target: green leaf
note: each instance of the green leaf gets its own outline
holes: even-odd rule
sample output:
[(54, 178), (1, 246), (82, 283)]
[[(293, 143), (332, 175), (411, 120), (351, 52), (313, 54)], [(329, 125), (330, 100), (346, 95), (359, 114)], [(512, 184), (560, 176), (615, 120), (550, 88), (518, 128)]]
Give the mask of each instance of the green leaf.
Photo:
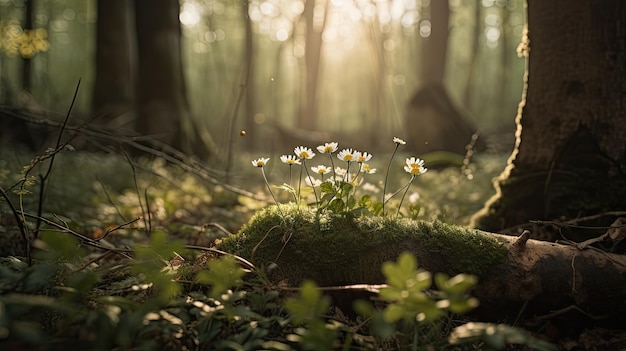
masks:
[(448, 279), (446, 275), (442, 273), (438, 273), (435, 277), (435, 281), (438, 288), (443, 291), (450, 294), (464, 294), (470, 289), (474, 287), (477, 283), (477, 277), (472, 275), (463, 274), (459, 274), (453, 277)]
[(347, 207), (351, 209), (355, 207), (357, 202), (354, 196), (349, 196), (348, 200), (348, 204)]
[(327, 208), (331, 211), (335, 213), (342, 213), (345, 209), (345, 205), (344, 201), (338, 198), (335, 198), (329, 203)]
[(332, 183), (329, 181), (324, 181), (320, 186), (322, 193), (330, 194), (332, 196), (335, 192), (335, 190)]
[(328, 296), (323, 296), (317, 286), (313, 281), (304, 281), (300, 287), (299, 297), (294, 298), (290, 298), (285, 301), (285, 306), (292, 315), (293, 321), (298, 324), (315, 320), (319, 316), (325, 314), (328, 310), (330, 303)]
[(363, 195), (358, 202), (359, 206), (368, 208), (371, 206), (372, 202), (371, 196), (369, 195)]
[(467, 299), (454, 300), (450, 300), (450, 303), (448, 307), (448, 310), (454, 313), (461, 314), (468, 312), (475, 308), (479, 305), (478, 299), (474, 298), (465, 298)]
[(390, 304), (385, 308), (383, 313), (384, 319), (386, 322), (390, 323), (394, 323), (400, 320), (404, 317), (405, 313), (405, 310), (403, 306), (396, 304)]
[(223, 256), (219, 258), (208, 262), (208, 270), (199, 272), (196, 277), (197, 282), (212, 285), (210, 296), (218, 297), (225, 293), (228, 289), (237, 287), (241, 285), (241, 279), (246, 272), (241, 268), (232, 256)]

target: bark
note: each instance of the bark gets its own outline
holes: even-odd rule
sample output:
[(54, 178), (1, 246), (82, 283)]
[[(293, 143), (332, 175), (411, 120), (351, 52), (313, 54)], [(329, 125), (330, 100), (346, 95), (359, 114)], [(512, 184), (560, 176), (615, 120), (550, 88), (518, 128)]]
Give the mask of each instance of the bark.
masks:
[(493, 267), (481, 280), (480, 284), (473, 294), (478, 297), (485, 310), (492, 314), (496, 313), (505, 318), (513, 319), (522, 311), (531, 316), (535, 315), (546, 316), (559, 311), (566, 311), (574, 307), (581, 313), (592, 319), (622, 319), (626, 310), (622, 302), (626, 297), (626, 256), (607, 253), (594, 248), (551, 243), (530, 239), (530, 231), (518, 237), (507, 236), (490, 233), (486, 234), (504, 241), (509, 249), (506, 263)]
[[(541, 219), (571, 218), (596, 214), (611, 210), (626, 210), (626, 143), (626, 81), (622, 79), (626, 71), (626, 3), (619, 0), (606, 1), (564, 0), (546, 2), (529, 0), (527, 10), (529, 43), (524, 92), (517, 116), (516, 146), (507, 167), (496, 183), (497, 193), (474, 218), (472, 225), (485, 230), (496, 231)], [(538, 238), (555, 240), (549, 233), (540, 232)], [(575, 239), (587, 239), (583, 236)]]

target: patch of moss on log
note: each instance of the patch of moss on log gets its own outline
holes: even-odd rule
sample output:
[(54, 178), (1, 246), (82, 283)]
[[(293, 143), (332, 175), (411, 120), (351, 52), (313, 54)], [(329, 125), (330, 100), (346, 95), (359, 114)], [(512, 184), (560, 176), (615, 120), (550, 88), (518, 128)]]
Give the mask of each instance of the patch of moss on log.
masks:
[(408, 251), (416, 256), (421, 268), (434, 272), (443, 272), (451, 275), (462, 273), (482, 275), (491, 267), (505, 261), (507, 250), (503, 242), (480, 231), (443, 223), (381, 217), (369, 217), (353, 218), (328, 213), (317, 216), (315, 209), (280, 204), (280, 208), (273, 206), (260, 211), (235, 235), (226, 239), (219, 245), (220, 249), (242, 256), (258, 266), (263, 266), (273, 262), (278, 265), (278, 279), (286, 279), (294, 286), (306, 279), (311, 279), (324, 286), (363, 283), (381, 283), (385, 281), (380, 269), (382, 262), (395, 260), (400, 253)]

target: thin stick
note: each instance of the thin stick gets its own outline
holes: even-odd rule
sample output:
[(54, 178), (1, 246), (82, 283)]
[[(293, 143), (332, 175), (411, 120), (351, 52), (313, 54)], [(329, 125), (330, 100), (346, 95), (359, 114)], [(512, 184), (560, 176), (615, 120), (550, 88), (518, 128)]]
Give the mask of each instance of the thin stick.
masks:
[[(65, 118), (58, 135), (57, 140), (55, 147), (55, 150), (52, 154), (46, 173), (42, 176), (41, 174), (39, 175), (40, 181), (39, 204), (38, 202), (37, 216), (41, 217), (43, 212), (43, 207), (45, 196), (46, 184), (47, 180), (51, 174), (53, 167), (54, 161), (58, 152), (60, 152), (61, 140), (64, 132), (67, 126), (71, 112), (75, 103), (78, 93), (80, 86), (81, 80), (79, 77), (74, 93), (71, 103), (67, 112)], [(39, 232), (41, 225), (41, 221), (37, 219), (34, 234), (34, 239), (38, 239)]]

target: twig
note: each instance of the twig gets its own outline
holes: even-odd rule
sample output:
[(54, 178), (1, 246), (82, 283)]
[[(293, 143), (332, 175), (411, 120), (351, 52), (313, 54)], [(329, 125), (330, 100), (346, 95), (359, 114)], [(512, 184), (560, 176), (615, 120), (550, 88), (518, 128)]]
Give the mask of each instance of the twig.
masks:
[(144, 191), (144, 200), (146, 204), (147, 222), (146, 221), (147, 225), (146, 230), (148, 237), (150, 237), (152, 233), (152, 220), (150, 206), (150, 201), (148, 195), (148, 186)]
[(28, 262), (31, 262), (30, 251), (29, 246), (30, 248), (30, 243), (29, 236), (23, 222), (23, 217), (19, 215), (18, 210), (16, 209), (8, 195), (0, 185), (0, 194), (5, 200), (9, 206), (17, 222), (24, 244), (26, 248), (26, 251)]
[(566, 313), (573, 310), (577, 311), (586, 316), (594, 320), (599, 320), (604, 319), (607, 317), (605, 316), (598, 316), (592, 315), (582, 310), (582, 309), (575, 305), (571, 305), (569, 306), (561, 309), (545, 315), (536, 317), (536, 319), (541, 320), (543, 320), (558, 316)]
[(100, 185), (101, 186), (106, 198), (110, 205), (114, 207), (116, 211), (122, 220), (126, 221), (126, 219), (120, 210), (115, 204), (112, 198), (107, 190), (105, 185), (100, 178), (96, 175), (96, 179)]
[(119, 225), (113, 228), (109, 229), (106, 230), (102, 237), (95, 239), (94, 241), (98, 242), (98, 241), (102, 240), (111, 233), (118, 230), (123, 228), (141, 219), (141, 217), (138, 217), (134, 219), (125, 223)]
[[(118, 132), (112, 132), (105, 130), (101, 127), (95, 128), (88, 125), (70, 125), (69, 121), (66, 130), (74, 130), (79, 131), (82, 135), (90, 137), (87, 141), (96, 145), (93, 140), (102, 140), (112, 142), (121, 145), (125, 145), (133, 149), (161, 158), (202, 179), (212, 184), (219, 185), (225, 189), (234, 193), (258, 200), (265, 201), (264, 197), (218, 179), (218, 177), (223, 177), (225, 174), (216, 170), (208, 168), (204, 163), (148, 136), (138, 136), (122, 135)], [(0, 105), (0, 117), (11, 117), (23, 120), (29, 123), (61, 128), (62, 124), (54, 121), (36, 116), (26, 111), (15, 111), (15, 108)], [(111, 153), (119, 154), (119, 150), (115, 150), (112, 148), (104, 148)], [(149, 147), (140, 143), (145, 142), (150, 143)]]
[(615, 228), (626, 227), (626, 223), (619, 226), (583, 226), (571, 224), (568, 224), (573, 221), (569, 221), (565, 222), (547, 221), (537, 220), (533, 220), (529, 222), (535, 224), (551, 224), (560, 227), (564, 227), (582, 229), (598, 230)]
[(234, 235), (224, 227), (218, 223), (213, 222), (202, 225), (205, 227), (214, 227), (218, 229), (220, 231), (224, 233), (229, 236), (230, 236)]
[[(48, 167), (48, 168), (44, 175), (39, 174), (40, 181), (39, 204), (38, 202), (37, 214), (40, 219), (43, 212), (43, 208), (45, 195), (46, 183), (52, 171), (55, 158), (57, 154), (61, 149), (61, 141), (62, 137), (67, 125), (69, 118), (77, 97), (81, 81), (79, 77), (74, 93), (71, 103), (66, 114), (65, 118), (58, 135), (57, 140), (55, 147), (55, 151), (52, 153)], [(37, 219), (33, 235), (34, 239), (38, 238), (41, 225), (41, 221)], [(63, 146), (63, 148), (67, 145), (67, 141)]]
[(142, 214), (142, 216), (144, 223), (144, 227), (146, 231), (147, 236), (150, 236), (149, 227), (149, 217), (146, 216), (146, 210), (144, 207), (141, 195), (140, 194), (137, 173), (135, 168), (135, 164), (131, 161), (130, 157), (127, 153), (123, 153), (130, 166), (132, 171), (134, 185), (136, 194)]
[(218, 254), (222, 256), (228, 256), (232, 257), (239, 262), (247, 267), (251, 270), (256, 270), (256, 268), (252, 263), (245, 259), (239, 256), (214, 248), (200, 246), (192, 245), (184, 245), (183, 247), (186, 249), (206, 251)]
[(44, 223), (56, 228), (61, 231), (72, 235), (80, 239), (82, 243), (99, 249), (115, 251), (116, 252), (129, 253), (134, 251), (130, 249), (126, 249), (107, 247), (102, 245), (97, 241), (83, 234), (77, 232), (66, 226), (57, 223), (44, 217), (39, 217), (36, 215), (31, 214), (18, 210), (17, 212), (23, 216), (31, 218), (40, 220)]

